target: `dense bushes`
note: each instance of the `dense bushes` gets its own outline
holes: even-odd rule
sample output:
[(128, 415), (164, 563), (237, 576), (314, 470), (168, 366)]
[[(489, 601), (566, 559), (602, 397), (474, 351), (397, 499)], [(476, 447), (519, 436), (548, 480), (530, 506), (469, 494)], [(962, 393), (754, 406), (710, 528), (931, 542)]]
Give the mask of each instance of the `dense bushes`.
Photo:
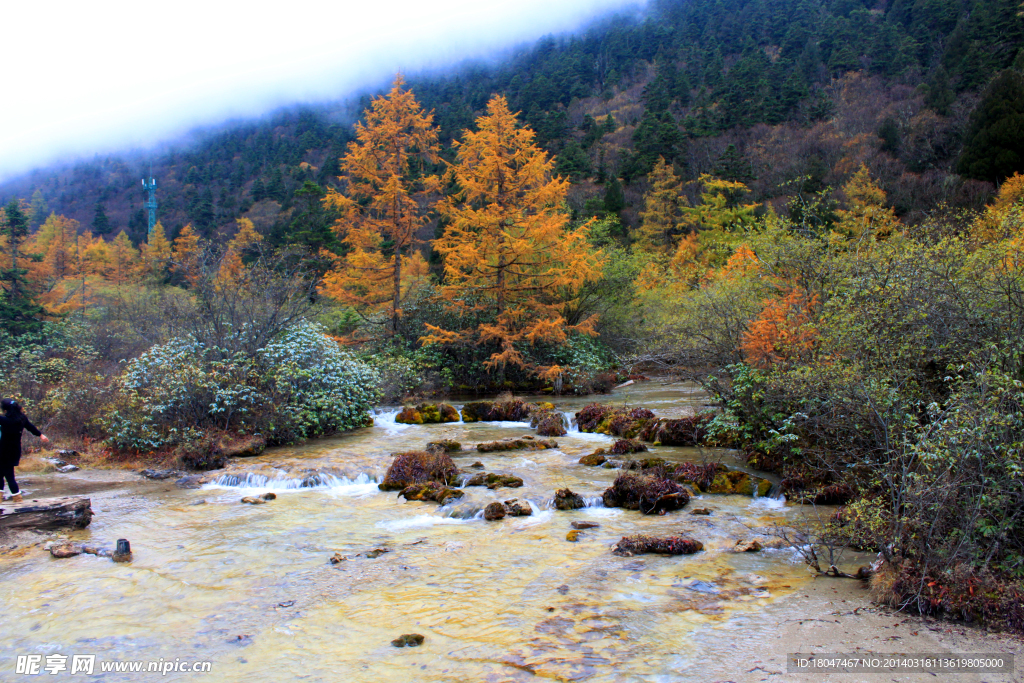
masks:
[(270, 443), (282, 443), (353, 429), (368, 424), (369, 412), (378, 399), (379, 378), (371, 368), (349, 356), (315, 326), (303, 322), (288, 329), (254, 354), (205, 345), (187, 336), (154, 347), (131, 362), (117, 380), (118, 394), (113, 400), (112, 410), (101, 418), (111, 444), (118, 449), (148, 451), (197, 438), (207, 428), (263, 433)]
[[(650, 296), (658, 307), (647, 311), (654, 326), (649, 358), (675, 355), (718, 399), (725, 411), (713, 419), (675, 426), (682, 440), (700, 434), (704, 442), (742, 448), (753, 466), (779, 473), (786, 496), (809, 503), (846, 506), (829, 525), (829, 542), (879, 552), (886, 560), (877, 595), (901, 607), (997, 621), (1024, 630), (1016, 604), (1024, 572), (1024, 389), (1024, 253), (1017, 213), (1022, 203), (1008, 181), (1006, 209), (999, 214), (999, 202), (979, 217), (961, 217), (911, 234), (879, 205), (841, 212), (848, 234), (810, 235), (770, 215), (720, 269), (707, 269), (693, 288), (660, 288)], [(592, 422), (610, 427), (609, 416), (593, 411)]]

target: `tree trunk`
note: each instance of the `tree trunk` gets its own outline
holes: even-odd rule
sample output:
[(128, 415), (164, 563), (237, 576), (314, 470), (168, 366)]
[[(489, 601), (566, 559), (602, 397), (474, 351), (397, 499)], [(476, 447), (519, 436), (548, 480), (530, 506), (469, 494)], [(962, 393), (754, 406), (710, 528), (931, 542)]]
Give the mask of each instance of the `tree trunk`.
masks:
[(90, 524), (92, 513), (90, 499), (64, 497), (29, 500), (19, 503), (8, 501), (0, 502), (0, 531), (34, 529), (51, 529), (65, 527), (84, 528)]

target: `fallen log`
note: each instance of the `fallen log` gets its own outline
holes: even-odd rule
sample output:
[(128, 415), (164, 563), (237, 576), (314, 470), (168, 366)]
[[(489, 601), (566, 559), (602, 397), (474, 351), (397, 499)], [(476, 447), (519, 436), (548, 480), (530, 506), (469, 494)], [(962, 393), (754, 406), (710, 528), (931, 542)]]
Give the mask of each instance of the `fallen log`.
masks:
[(65, 527), (82, 528), (88, 526), (92, 518), (91, 501), (87, 498), (78, 498), (64, 497), (32, 500), (16, 503), (6, 501), (0, 504), (0, 530), (49, 529)]

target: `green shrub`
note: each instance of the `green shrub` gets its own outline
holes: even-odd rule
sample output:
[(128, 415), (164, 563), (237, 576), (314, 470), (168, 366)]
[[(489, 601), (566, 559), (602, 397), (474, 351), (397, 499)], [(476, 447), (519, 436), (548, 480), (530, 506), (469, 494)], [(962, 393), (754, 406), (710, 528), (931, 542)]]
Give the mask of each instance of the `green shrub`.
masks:
[(291, 327), (254, 354), (204, 345), (188, 336), (155, 346), (130, 363), (118, 379), (118, 393), (103, 420), (110, 444), (118, 449), (151, 450), (195, 439), (208, 428), (264, 434), (270, 443), (277, 444), (349, 430), (368, 425), (369, 411), (379, 398), (379, 376), (373, 369), (346, 353), (316, 325), (303, 323)]

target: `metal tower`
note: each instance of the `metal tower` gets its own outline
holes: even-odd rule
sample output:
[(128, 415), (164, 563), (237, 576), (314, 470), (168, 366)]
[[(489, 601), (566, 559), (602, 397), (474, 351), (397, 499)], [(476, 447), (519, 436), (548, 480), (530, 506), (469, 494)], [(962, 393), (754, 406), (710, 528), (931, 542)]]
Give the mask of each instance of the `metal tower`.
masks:
[(151, 177), (148, 182), (144, 178), (141, 183), (148, 194), (148, 199), (144, 202), (144, 207), (148, 212), (148, 231), (151, 233), (156, 223), (156, 218), (157, 202), (155, 193), (156, 191), (156, 179)]

